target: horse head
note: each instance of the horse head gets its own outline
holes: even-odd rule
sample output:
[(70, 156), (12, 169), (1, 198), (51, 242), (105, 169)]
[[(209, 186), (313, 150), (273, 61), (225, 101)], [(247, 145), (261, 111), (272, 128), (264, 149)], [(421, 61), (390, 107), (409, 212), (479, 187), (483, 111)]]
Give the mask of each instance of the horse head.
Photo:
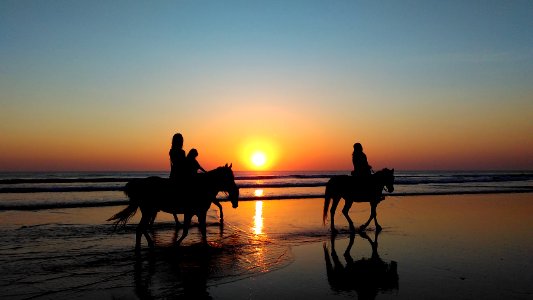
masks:
[(218, 179), (220, 183), (220, 190), (228, 193), (229, 195), (228, 199), (231, 201), (233, 209), (238, 207), (239, 188), (237, 187), (232, 169), (232, 164), (226, 164), (225, 166), (217, 168), (219, 176)]

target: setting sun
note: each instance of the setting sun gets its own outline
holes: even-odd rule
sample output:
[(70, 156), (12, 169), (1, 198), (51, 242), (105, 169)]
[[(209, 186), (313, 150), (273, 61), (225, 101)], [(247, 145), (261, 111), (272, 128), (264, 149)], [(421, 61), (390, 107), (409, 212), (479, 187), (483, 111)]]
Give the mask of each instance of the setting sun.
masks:
[(266, 160), (266, 155), (262, 152), (257, 152), (253, 154), (251, 158), (252, 160), (253, 165), (257, 167), (261, 167), (265, 165), (267, 158)]
[(276, 142), (264, 137), (257, 138), (252, 138), (243, 140), (241, 154), (242, 163), (250, 170), (261, 171), (267, 170), (271, 170), (275, 166), (279, 156), (279, 149)]

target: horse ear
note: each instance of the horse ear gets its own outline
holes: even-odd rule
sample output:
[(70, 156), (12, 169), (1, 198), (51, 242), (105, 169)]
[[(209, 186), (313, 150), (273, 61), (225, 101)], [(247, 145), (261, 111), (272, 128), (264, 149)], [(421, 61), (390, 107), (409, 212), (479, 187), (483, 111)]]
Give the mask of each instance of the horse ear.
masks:
[(225, 167), (228, 167), (228, 164), (226, 162)]
[(231, 170), (232, 167), (232, 163), (230, 163), (229, 167)]

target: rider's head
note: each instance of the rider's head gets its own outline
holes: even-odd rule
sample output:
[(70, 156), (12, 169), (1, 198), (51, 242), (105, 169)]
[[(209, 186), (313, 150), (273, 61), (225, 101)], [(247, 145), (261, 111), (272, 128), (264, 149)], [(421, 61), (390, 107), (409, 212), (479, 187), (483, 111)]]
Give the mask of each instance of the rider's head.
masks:
[(189, 152), (187, 156), (187, 157), (192, 158), (196, 158), (198, 155), (198, 151), (194, 148), (192, 148)]
[(172, 140), (172, 148), (175, 149), (177, 148), (182, 149), (183, 147), (183, 141), (184, 143), (183, 136), (179, 133), (175, 133)]
[(362, 152), (363, 150), (362, 145), (359, 143), (355, 143), (353, 146), (355, 152)]

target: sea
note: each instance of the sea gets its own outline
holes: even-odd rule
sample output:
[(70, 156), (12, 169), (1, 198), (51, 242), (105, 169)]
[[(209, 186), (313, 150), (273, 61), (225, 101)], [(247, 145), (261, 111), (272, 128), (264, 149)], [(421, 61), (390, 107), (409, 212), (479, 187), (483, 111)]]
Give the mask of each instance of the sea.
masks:
[[(124, 184), (133, 179), (153, 176), (168, 177), (168, 171), (140, 172), (68, 172), (0, 173), (0, 210), (33, 210), (84, 207), (117, 206), (126, 204), (128, 201), (123, 192)], [(515, 193), (533, 193), (533, 171), (395, 171), (395, 191), (389, 196), (400, 196), (472, 194)], [(323, 198), (326, 184), (331, 177), (337, 175), (349, 175), (350, 171), (295, 171), (253, 172), (235, 171), (235, 180), (240, 189), (239, 201), (260, 200), (271, 200)], [(223, 201), (226, 196), (221, 193), (217, 197)]]

